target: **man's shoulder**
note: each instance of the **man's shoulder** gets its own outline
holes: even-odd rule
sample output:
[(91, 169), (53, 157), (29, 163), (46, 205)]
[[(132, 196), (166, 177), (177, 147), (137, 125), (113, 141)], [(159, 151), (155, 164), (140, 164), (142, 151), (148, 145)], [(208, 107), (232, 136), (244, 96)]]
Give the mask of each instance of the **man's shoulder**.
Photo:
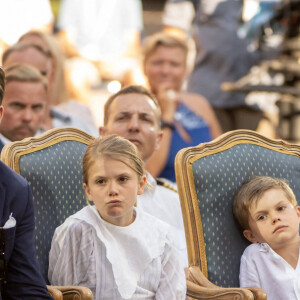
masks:
[(162, 188), (167, 190), (165, 191), (171, 191), (177, 194), (178, 193), (176, 184), (164, 178), (156, 178), (157, 187), (161, 187)]
[(150, 206), (150, 202), (153, 203), (153, 201), (158, 202), (156, 203), (164, 206), (169, 204), (166, 203), (173, 203), (173, 201), (180, 203), (179, 202), (179, 197), (176, 184), (173, 183), (163, 178), (156, 179), (151, 176), (151, 174), (147, 173), (147, 182), (149, 183), (149, 187), (146, 187), (146, 188), (143, 194), (138, 196), (138, 198), (143, 200), (143, 204), (144, 204), (148, 203)]
[(28, 185), (28, 182), (21, 176), (17, 173), (11, 169), (1, 161), (0, 162), (0, 175), (1, 173), (0, 179), (0, 183), (1, 185), (10, 186), (18, 186), (23, 187)]
[(1, 139), (0, 137), (0, 153), (3, 148), (4, 146), (4, 143)]

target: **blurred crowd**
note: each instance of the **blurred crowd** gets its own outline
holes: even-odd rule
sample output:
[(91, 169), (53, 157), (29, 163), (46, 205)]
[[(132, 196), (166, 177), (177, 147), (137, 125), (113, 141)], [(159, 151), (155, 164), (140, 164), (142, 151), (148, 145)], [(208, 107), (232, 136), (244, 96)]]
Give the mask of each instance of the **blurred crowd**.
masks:
[[(239, 26), (246, 9), (242, 1), (188, 1), (168, 0), (161, 6), (160, 17), (162, 31), (148, 35), (144, 29), (143, 12), (143, 4), (141, 0), (120, 0), (100, 1), (66, 0), (56, 1), (57, 9), (54, 16), (52, 9), (53, 5), (49, 0), (30, 0), (22, 1), (0, 1), (0, 8), (6, 18), (0, 19), (0, 52), (3, 69), (16, 64), (25, 64), (35, 68), (47, 79), (47, 98), (41, 112), (37, 113), (33, 108), (35, 104), (31, 102), (32, 113), (20, 118), (18, 125), (10, 124), (11, 118), (0, 126), (1, 140), (2, 144), (29, 136), (37, 135), (49, 129), (64, 126), (73, 126), (81, 129), (96, 137), (99, 133), (97, 128), (102, 124), (103, 106), (108, 96), (131, 84), (143, 85), (153, 93), (159, 102), (162, 113), (162, 128), (172, 129), (165, 133), (160, 152), (149, 160), (149, 169), (154, 176), (161, 175), (175, 181), (173, 162), (177, 151), (184, 147), (195, 145), (215, 138), (223, 132), (242, 128), (256, 130), (270, 137), (276, 137), (277, 111), (272, 101), (268, 102), (268, 95), (256, 102), (259, 97), (250, 97), (244, 92), (229, 92), (222, 89), (223, 82), (234, 82), (247, 75), (253, 67), (263, 60), (276, 57), (279, 51), (269, 52), (253, 47), (253, 39), (247, 39), (244, 27)], [(9, 101), (3, 101), (4, 111), (8, 111)], [(6, 123), (14, 129), (1, 129)], [(34, 81), (36, 79), (24, 78), (17, 81)], [(35, 119), (36, 124), (32, 125), (30, 118)], [(11, 97), (7, 92), (6, 98)]]

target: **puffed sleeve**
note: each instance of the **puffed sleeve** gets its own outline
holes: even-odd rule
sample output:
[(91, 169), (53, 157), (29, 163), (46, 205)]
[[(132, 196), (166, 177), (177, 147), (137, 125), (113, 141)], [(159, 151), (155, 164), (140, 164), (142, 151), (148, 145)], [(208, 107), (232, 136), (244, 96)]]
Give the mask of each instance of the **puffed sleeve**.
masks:
[(166, 245), (165, 250), (162, 257), (162, 271), (160, 280), (158, 288), (156, 292), (156, 300), (173, 299), (179, 300), (186, 298), (186, 280), (185, 276), (184, 269), (177, 253), (177, 252), (169, 239)]
[(75, 285), (84, 286), (90, 288), (94, 295), (95, 292), (96, 280), (96, 265), (94, 251), (94, 240), (92, 227), (84, 222), (79, 221), (70, 225), (64, 224), (61, 226), (66, 226), (63, 231), (61, 227), (56, 231), (52, 240), (51, 249), (49, 255), (49, 269), (48, 273), (49, 281), (54, 285)]
[(259, 280), (259, 276), (257, 272), (257, 270), (254, 263), (245, 255), (241, 256), (240, 273), (239, 277), (240, 283), (240, 287), (261, 287)]

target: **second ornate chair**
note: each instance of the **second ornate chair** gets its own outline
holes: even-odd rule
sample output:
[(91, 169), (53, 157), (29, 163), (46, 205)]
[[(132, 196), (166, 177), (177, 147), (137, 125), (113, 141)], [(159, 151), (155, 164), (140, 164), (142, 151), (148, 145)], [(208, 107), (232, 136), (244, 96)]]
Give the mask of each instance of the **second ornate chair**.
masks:
[(250, 177), (257, 175), (265, 175), (287, 179), (296, 196), (300, 200), (300, 146), (288, 144), (279, 140), (270, 140), (252, 131), (244, 130), (237, 130), (224, 134), (214, 141), (181, 150), (177, 155), (175, 162), (176, 176), (186, 232), (188, 254), (189, 260), (188, 289), (187, 295), (199, 299), (267, 299), (264, 291), (260, 289), (239, 289), (239, 270), (240, 258), (247, 244), (242, 235), (242, 231), (232, 215), (232, 203), (234, 195), (242, 183)]
[[(93, 137), (82, 131), (74, 128), (63, 127), (47, 131), (39, 137), (34, 137), (11, 143), (5, 146), (1, 153), (1, 160), (14, 170), (20, 174), (30, 183), (33, 195), (35, 210), (35, 219), (36, 227), (35, 232), (36, 254), (41, 267), (42, 274), (47, 282), (48, 274), (48, 257), (52, 238), (55, 228), (64, 222), (67, 217), (73, 214), (87, 204), (82, 184), (81, 167), (81, 161), (88, 144), (93, 138)], [(59, 287), (60, 292), (56, 291), (59, 300), (59, 293), (61, 292), (64, 299), (93, 299), (89, 289), (81, 287)], [(55, 293), (55, 288), (48, 286), (50, 293)]]

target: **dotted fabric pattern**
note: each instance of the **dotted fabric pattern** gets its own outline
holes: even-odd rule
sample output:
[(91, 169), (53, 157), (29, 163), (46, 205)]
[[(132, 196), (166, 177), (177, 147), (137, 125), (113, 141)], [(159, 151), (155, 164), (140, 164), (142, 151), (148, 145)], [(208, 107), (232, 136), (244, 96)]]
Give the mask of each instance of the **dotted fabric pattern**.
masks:
[(82, 169), (81, 164), (83, 156), (87, 148), (86, 144), (75, 141), (63, 141), (42, 150), (27, 154), (22, 156), (20, 160), (20, 174), (27, 179), (30, 184), (32, 189), (35, 211), (35, 238), (36, 254), (41, 267), (42, 275), (48, 283), (48, 257), (51, 245), (52, 237), (56, 228), (63, 223), (66, 218), (82, 208), (87, 204), (82, 182)]
[(232, 206), (233, 198), (237, 190), (245, 180), (253, 176), (264, 175), (287, 179), (299, 202), (300, 196), (300, 160), (297, 156), (280, 153), (260, 146), (249, 144), (239, 144), (227, 150), (201, 158), (193, 163), (193, 174), (202, 222), (207, 260), (208, 270), (208, 279), (218, 286), (227, 287), (235, 287), (239, 286), (239, 272), (240, 258), (244, 250), (248, 243), (242, 235), (242, 231), (239, 225), (234, 219), (232, 211)]

